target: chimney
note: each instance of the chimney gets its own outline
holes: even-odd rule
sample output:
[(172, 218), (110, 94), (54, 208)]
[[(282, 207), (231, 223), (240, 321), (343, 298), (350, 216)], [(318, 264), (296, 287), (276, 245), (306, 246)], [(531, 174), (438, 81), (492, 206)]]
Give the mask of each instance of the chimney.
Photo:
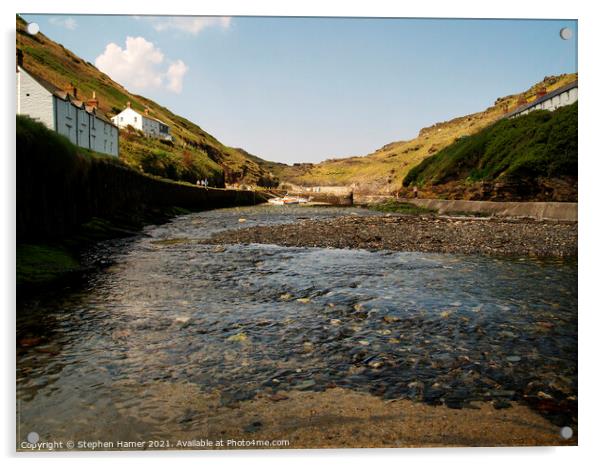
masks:
[(77, 89), (73, 84), (71, 81), (65, 90), (66, 93), (71, 95), (75, 98), (77, 98)]
[(87, 105), (94, 108), (94, 109), (98, 108), (99, 101), (98, 100), (96, 97), (96, 94), (94, 90), (93, 92), (92, 99), (88, 100)]
[(546, 87), (544, 85), (537, 90), (537, 98), (539, 98), (545, 96), (547, 93)]
[(23, 67), (23, 59), (24, 55), (21, 49), (17, 49), (16, 52), (16, 63), (18, 67)]
[(131, 102), (129, 101), (127, 101), (127, 105), (126, 103), (127, 108), (131, 108)]

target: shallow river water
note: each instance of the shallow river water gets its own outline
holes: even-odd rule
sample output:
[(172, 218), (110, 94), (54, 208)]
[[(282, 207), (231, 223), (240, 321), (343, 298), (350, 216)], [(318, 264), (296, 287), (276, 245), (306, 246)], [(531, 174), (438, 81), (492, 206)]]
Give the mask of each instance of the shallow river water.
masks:
[(260, 393), (291, 389), (321, 391), (338, 385), (388, 398), (405, 398), (457, 408), (469, 408), (472, 401), (527, 402), (557, 424), (576, 424), (577, 288), (577, 261), (310, 248), (290, 248), (268, 245), (204, 245), (198, 241), (220, 230), (340, 215), (375, 215), (357, 208), (255, 207), (210, 211), (182, 216), (164, 225), (147, 227), (141, 237), (104, 243), (93, 253), (107, 256), (112, 264), (92, 276), (82, 287), (60, 290), (45, 296), (19, 299), (17, 324), (17, 425), (19, 438), (34, 430), (44, 440), (80, 437), (99, 439), (142, 439), (161, 435), (194, 416), (183, 407), (173, 406), (160, 386), (182, 383), (193, 384), (201, 392), (219, 393), (222, 406), (234, 406)]

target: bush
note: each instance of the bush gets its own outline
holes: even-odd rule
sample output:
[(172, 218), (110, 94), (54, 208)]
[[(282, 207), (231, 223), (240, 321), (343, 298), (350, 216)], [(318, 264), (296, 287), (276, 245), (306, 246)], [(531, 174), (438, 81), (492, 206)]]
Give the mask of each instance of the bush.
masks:
[(403, 182), (403, 186), (418, 185), (435, 185), (453, 181), (491, 181), (496, 180), (521, 181), (539, 177), (577, 177), (578, 140), (577, 136), (578, 110), (577, 103), (550, 112), (545, 110), (532, 112), (527, 115), (511, 119), (503, 119), (475, 134), (458, 140), (434, 155), (424, 160), (409, 171)]

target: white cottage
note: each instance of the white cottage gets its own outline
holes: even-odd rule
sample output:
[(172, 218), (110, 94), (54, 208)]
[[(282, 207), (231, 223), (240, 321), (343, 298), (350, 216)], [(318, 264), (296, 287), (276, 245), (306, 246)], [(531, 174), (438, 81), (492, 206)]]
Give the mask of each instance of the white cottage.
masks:
[(158, 138), (166, 140), (172, 140), (172, 137), (169, 133), (169, 126), (165, 123), (157, 119), (150, 116), (147, 108), (143, 114), (131, 108), (131, 103), (127, 101), (127, 105), (125, 109), (117, 115), (111, 118), (112, 122), (116, 125), (122, 128), (130, 126), (143, 132), (146, 136)]
[(553, 111), (563, 106), (570, 105), (578, 100), (578, 81), (574, 81), (549, 93), (545, 93), (545, 89), (542, 94), (538, 94), (537, 98), (534, 101), (521, 105), (505, 116), (508, 118), (513, 118), (518, 116), (525, 115), (536, 110), (544, 110)]
[(67, 90), (62, 90), (23, 67), (22, 55), (17, 54), (17, 114), (25, 115), (44, 124), (49, 128), (65, 136), (75, 145), (113, 156), (119, 156), (119, 129), (107, 119), (98, 108), (98, 101), (94, 92), (92, 98), (86, 102), (78, 100), (76, 88), (71, 85)]

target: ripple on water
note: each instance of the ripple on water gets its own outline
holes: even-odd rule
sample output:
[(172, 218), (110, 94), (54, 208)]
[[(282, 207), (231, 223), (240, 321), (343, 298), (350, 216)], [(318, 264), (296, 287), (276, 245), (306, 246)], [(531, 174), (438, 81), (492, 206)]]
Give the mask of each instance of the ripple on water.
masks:
[[(203, 245), (197, 241), (219, 230), (241, 227), (237, 218), (247, 218), (244, 226), (296, 221), (300, 210), (286, 209), (275, 214), (271, 208), (249, 208), (191, 214), (145, 230), (148, 236), (104, 247), (115, 265), (91, 278), (87, 288), (46, 299), (20, 303), (17, 337), (32, 344), (19, 346), (17, 372), (21, 422), (41, 433), (71, 432), (102, 416), (103, 421), (93, 429), (97, 436), (113, 431), (126, 409), (144, 401), (144, 406), (161, 406), (155, 387), (161, 382), (191, 383), (208, 393), (217, 390), (228, 405), (253, 396), (258, 391), (296, 388), (320, 390), (337, 385), (392, 398), (412, 398), (434, 403), (460, 396), (462, 401), (489, 399), (497, 389), (511, 399), (542, 391), (565, 403), (559, 422), (570, 418), (576, 386), (577, 264), (560, 260), (519, 259), (331, 249), (291, 248), (267, 245)], [(315, 209), (303, 211), (303, 216), (315, 217), (348, 214), (350, 209)], [(159, 412), (146, 416), (143, 424), (151, 430), (171, 421)]]

